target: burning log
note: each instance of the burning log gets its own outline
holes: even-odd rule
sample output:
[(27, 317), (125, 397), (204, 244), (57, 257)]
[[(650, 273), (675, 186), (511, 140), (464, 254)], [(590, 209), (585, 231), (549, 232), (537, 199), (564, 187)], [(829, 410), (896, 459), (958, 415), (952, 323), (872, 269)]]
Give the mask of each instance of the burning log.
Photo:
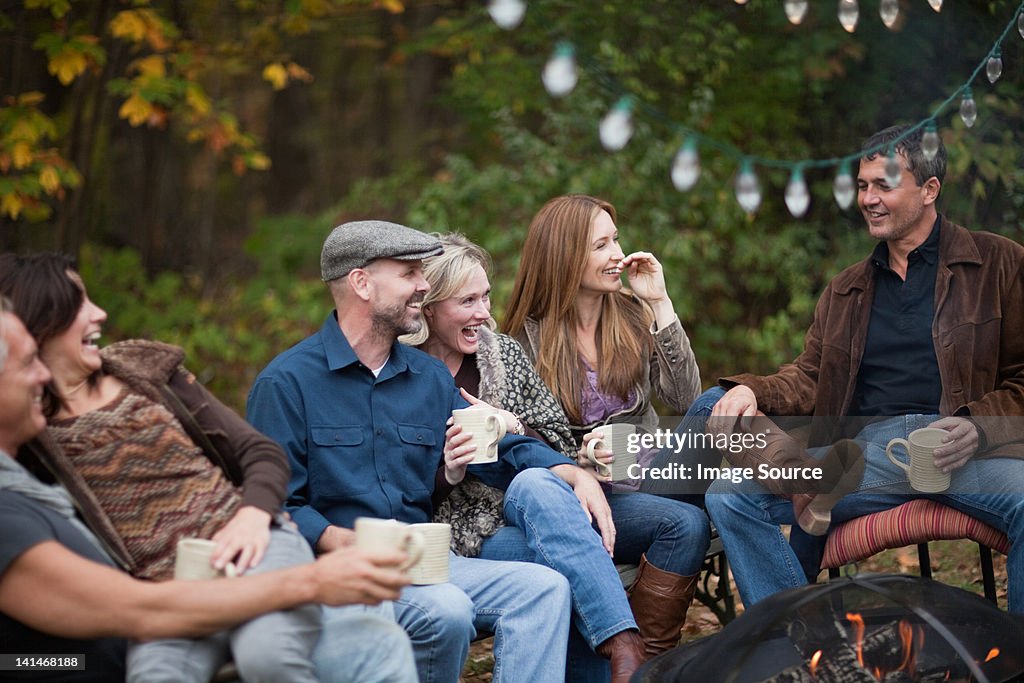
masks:
[(816, 618), (817, 624), (806, 621), (789, 623), (786, 634), (806, 663), (785, 669), (762, 683), (890, 683), (903, 683), (907, 681), (942, 681), (947, 674), (943, 671), (933, 678), (929, 675), (921, 676), (914, 673), (916, 655), (921, 646), (921, 631), (903, 620), (890, 622), (866, 635), (863, 619), (858, 614), (846, 614), (847, 620), (853, 626), (852, 643), (846, 627), (837, 615), (831, 614), (829, 619)]

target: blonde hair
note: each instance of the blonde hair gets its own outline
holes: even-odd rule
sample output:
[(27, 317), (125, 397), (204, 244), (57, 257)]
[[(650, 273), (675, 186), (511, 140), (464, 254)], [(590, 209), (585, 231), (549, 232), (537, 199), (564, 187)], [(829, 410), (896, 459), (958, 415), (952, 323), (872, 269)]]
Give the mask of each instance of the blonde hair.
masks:
[[(602, 210), (616, 221), (616, 211), (608, 201), (585, 195), (564, 195), (548, 201), (534, 217), (529, 227), (513, 289), (506, 313), (503, 331), (516, 338), (522, 334), (528, 317), (539, 324), (540, 338), (535, 363), (539, 375), (557, 398), (573, 424), (582, 424), (580, 401), (585, 372), (577, 346), (576, 331), (578, 320), (575, 304), (591, 249), (592, 224)], [(653, 319), (652, 312), (627, 291), (603, 295), (597, 332), (599, 389), (606, 393), (624, 398), (648, 371), (651, 342), (648, 329)]]
[[(491, 260), (487, 252), (460, 233), (435, 234), (441, 243), (444, 250), (442, 254), (423, 259), (424, 276), (430, 286), (430, 290), (422, 302), (423, 311), (432, 304), (455, 296), (466, 283), (475, 267), (480, 266), (488, 276), (491, 268)], [(420, 346), (430, 338), (430, 329), (427, 316), (422, 315), (422, 326), (418, 332), (399, 337), (401, 342), (413, 346)], [(489, 318), (485, 324), (489, 329), (494, 330), (497, 326), (493, 318)]]

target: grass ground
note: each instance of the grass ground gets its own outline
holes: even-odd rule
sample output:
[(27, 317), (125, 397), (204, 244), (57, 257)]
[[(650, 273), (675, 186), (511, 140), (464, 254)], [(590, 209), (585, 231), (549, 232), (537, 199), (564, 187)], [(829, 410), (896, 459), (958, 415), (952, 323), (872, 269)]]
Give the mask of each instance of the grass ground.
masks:
[[(968, 541), (938, 541), (930, 544), (930, 554), (933, 578), (944, 583), (983, 595), (977, 545)], [(860, 573), (896, 573), (917, 575), (920, 570), (915, 546), (887, 550), (858, 565), (855, 570)], [(489, 638), (473, 644), (461, 680), (465, 683), (482, 683), (490, 681), (493, 664), (491, 653), (493, 639)], [(684, 643), (718, 633), (721, 627), (714, 615), (703, 605), (695, 601), (689, 611), (682, 638)], [(1000, 608), (1006, 610), (1006, 585), (1005, 556), (993, 553), (997, 593)], [(737, 611), (742, 612), (742, 605), (737, 604)], [(826, 580), (824, 572), (819, 580)], [(732, 589), (736, 595), (734, 583)]]

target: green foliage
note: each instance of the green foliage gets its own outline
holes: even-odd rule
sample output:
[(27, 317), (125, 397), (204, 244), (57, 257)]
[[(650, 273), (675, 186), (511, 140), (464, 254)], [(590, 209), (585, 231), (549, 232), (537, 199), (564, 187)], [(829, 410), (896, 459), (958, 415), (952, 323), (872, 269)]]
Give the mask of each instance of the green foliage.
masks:
[[(642, 11), (626, 0), (607, 0), (599, 4), (533, 0), (521, 28), (504, 33), (489, 23), (437, 36), (438, 44), (458, 59), (448, 98), (469, 124), (477, 143), (449, 157), (444, 171), (428, 184), (409, 211), (410, 223), (428, 229), (458, 228), (490, 250), (495, 258), (494, 297), (500, 309), (508, 293), (525, 231), (534, 212), (549, 198), (573, 191), (601, 196), (617, 206), (624, 249), (650, 249), (663, 261), (674, 303), (694, 343), (706, 383), (735, 370), (770, 371), (799, 351), (817, 297), (829, 277), (867, 254), (870, 244), (856, 215), (844, 215), (831, 200), (832, 169), (804, 171), (814, 197), (806, 219), (793, 220), (781, 200), (789, 171), (758, 166), (764, 200), (757, 216), (744, 216), (730, 188), (740, 152), (787, 161), (850, 154), (869, 133), (893, 123), (919, 121), (967, 77), (1008, 19), (1013, 3), (995, 3), (992, 11), (957, 7), (942, 14), (907, 11), (906, 25), (896, 35), (866, 17), (855, 35), (842, 33), (832, 16), (810, 16), (801, 27), (789, 26), (776, 1), (752, 0), (744, 8), (731, 3), (645, 2)], [(988, 118), (967, 132), (951, 110), (952, 126), (943, 130), (953, 156), (942, 209), (967, 225), (1020, 234), (1022, 124), (1018, 97), (1023, 79), (1018, 71), (978, 101)], [(579, 86), (559, 101), (546, 95), (537, 77), (557, 38), (573, 42), (582, 66)], [(623, 91), (640, 98), (636, 131), (627, 148), (613, 155), (599, 147), (596, 124)], [(688, 193), (676, 193), (668, 179), (672, 156), (683, 139), (679, 125), (697, 131), (716, 143), (701, 147), (702, 179)]]
[(83, 277), (94, 300), (109, 313), (104, 336), (111, 341), (129, 338), (149, 338), (182, 346), (186, 352), (188, 365), (215, 394), (240, 411), (244, 409), (245, 397), (255, 375), (272, 357), (318, 328), (330, 306), (323, 284), (316, 279), (297, 277), (270, 264), (264, 270), (258, 262), (253, 279), (222, 284), (211, 292), (204, 292), (198, 281), (173, 273), (163, 273), (151, 278), (146, 275), (138, 253), (128, 249), (118, 250), (88, 248), (83, 251), (81, 262)]

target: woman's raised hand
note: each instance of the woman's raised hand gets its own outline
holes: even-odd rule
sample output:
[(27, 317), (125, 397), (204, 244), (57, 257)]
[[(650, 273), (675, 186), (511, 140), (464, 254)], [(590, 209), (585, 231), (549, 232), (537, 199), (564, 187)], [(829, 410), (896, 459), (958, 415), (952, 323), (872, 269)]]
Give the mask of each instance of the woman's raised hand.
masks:
[(662, 266), (652, 253), (642, 251), (631, 253), (623, 258), (621, 265), (626, 274), (630, 287), (638, 297), (651, 304), (668, 298), (668, 294)]

